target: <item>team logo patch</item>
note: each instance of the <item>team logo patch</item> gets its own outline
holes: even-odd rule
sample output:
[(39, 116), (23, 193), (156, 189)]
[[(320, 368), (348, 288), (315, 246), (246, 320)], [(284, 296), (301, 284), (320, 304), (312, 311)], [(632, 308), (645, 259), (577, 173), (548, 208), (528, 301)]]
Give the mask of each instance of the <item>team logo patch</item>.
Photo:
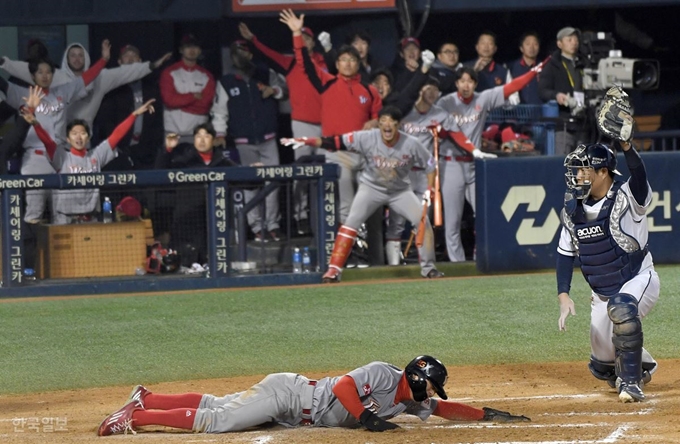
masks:
[(368, 102), (368, 98), (363, 95), (360, 95), (359, 98), (360, 103), (362, 104), (366, 104)]
[(240, 88), (236, 87), (229, 89), (229, 95), (233, 97), (240, 95)]
[(372, 390), (369, 384), (367, 383), (368, 384), (364, 384), (362, 388), (365, 396), (369, 395), (372, 391)]

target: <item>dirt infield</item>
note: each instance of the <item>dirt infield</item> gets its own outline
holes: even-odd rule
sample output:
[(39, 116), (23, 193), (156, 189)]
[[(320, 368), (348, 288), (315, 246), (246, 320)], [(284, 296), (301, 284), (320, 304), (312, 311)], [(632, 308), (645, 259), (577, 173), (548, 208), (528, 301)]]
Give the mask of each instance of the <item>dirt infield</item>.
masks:
[[(451, 399), (478, 407), (488, 406), (532, 417), (532, 423), (502, 424), (445, 421), (434, 417), (424, 423), (414, 417), (402, 416), (392, 420), (402, 426), (402, 430), (380, 434), (359, 430), (272, 427), (247, 432), (217, 435), (189, 434), (161, 428), (144, 428), (134, 435), (97, 438), (94, 433), (102, 419), (122, 405), (132, 387), (115, 387), (0, 397), (0, 443), (25, 443), (139, 442), (189, 442), (274, 444), (281, 443), (325, 443), (334, 444), (357, 443), (536, 443), (549, 444), (606, 443), (680, 443), (680, 360), (660, 361), (660, 370), (646, 389), (647, 399), (644, 403), (622, 404), (613, 390), (591, 376), (584, 363), (552, 363), (532, 366), (516, 365), (449, 367), (450, 377), (446, 388)], [(156, 384), (147, 387), (153, 391), (169, 393), (192, 392), (222, 394), (243, 390), (258, 381), (260, 376)], [(325, 375), (309, 374), (314, 379)]]

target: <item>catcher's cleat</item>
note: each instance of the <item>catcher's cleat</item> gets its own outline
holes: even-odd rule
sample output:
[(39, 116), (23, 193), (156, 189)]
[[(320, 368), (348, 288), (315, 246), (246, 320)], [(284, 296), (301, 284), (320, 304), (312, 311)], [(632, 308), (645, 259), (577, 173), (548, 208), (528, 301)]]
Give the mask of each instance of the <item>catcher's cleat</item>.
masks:
[(129, 431), (136, 435), (135, 429), (131, 426), (133, 421), (132, 416), (134, 411), (143, 409), (143, 406), (141, 402), (136, 400), (128, 403), (120, 409), (103, 420), (98, 429), (97, 434), (99, 436), (106, 436), (124, 433), (125, 435)]
[(617, 385), (620, 400), (625, 403), (631, 402), (642, 401), (646, 398), (641, 388), (642, 383), (627, 383), (617, 379), (616, 385)]
[[(640, 385), (643, 387), (645, 385), (650, 383), (652, 379), (652, 375), (650, 371), (644, 370), (642, 372), (642, 381)], [(607, 380), (607, 384), (612, 388), (614, 388), (618, 389), (618, 387), (620, 383), (620, 378), (615, 378)]]
[(134, 401), (138, 401), (142, 404), (142, 408), (144, 408), (144, 399), (148, 393), (152, 393), (142, 385), (138, 385), (133, 388), (126, 402), (126, 404)]
[(444, 277), (444, 273), (436, 269), (433, 269), (429, 271), (425, 277), (425, 278), (429, 279), (433, 279), (440, 278)]
[(336, 283), (340, 282), (340, 278), (341, 274), (340, 270), (334, 267), (329, 267), (328, 271), (322, 276), (322, 283)]

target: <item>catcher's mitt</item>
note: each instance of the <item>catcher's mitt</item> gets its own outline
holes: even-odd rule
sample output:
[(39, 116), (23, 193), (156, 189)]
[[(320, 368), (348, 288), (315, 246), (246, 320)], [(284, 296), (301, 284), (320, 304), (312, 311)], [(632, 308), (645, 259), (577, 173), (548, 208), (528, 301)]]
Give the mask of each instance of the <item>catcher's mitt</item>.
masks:
[(597, 126), (600, 133), (609, 138), (629, 143), (632, 138), (634, 121), (632, 114), (633, 114), (628, 95), (619, 86), (614, 86), (608, 90), (601, 104), (597, 109), (596, 114)]

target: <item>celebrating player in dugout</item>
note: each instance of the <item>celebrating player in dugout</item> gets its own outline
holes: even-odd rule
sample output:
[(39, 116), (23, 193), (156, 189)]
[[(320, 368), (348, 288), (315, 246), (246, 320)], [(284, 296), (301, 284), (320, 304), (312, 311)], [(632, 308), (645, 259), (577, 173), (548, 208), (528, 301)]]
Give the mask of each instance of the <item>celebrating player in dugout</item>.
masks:
[(421, 355), (412, 360), (404, 370), (384, 362), (373, 362), (352, 371), (343, 376), (311, 380), (302, 375), (293, 373), (278, 373), (269, 375), (246, 391), (219, 397), (206, 394), (190, 393), (171, 395), (153, 393), (139, 384), (133, 389), (124, 407), (108, 416), (99, 426), (98, 436), (126, 433), (140, 426), (159, 425), (205, 433), (235, 432), (270, 423), (275, 423), (289, 427), (303, 426), (357, 428), (364, 427), (371, 431), (381, 432), (401, 428), (388, 420), (404, 413), (414, 415), (425, 421), (432, 415), (452, 420), (511, 422), (531, 420), (527, 417), (515, 415), (488, 407), (480, 409), (448, 400), (444, 387), (449, 377), (446, 368), (436, 357)]
[(566, 331), (567, 316), (575, 314), (574, 303), (569, 294), (575, 256), (579, 257), (581, 270), (591, 289), (591, 356), (589, 367), (592, 374), (617, 389), (621, 402), (644, 401), (643, 385), (651, 381), (651, 376), (657, 369), (657, 363), (643, 347), (643, 336), (641, 319), (649, 313), (659, 299), (660, 284), (647, 243), (649, 233), (646, 214), (653, 197), (643, 160), (630, 144), (634, 122), (627, 94), (618, 87), (611, 87), (597, 111), (597, 125), (600, 132), (622, 148), (631, 176), (627, 181), (616, 180), (618, 173), (616, 154), (610, 147), (601, 143), (581, 145), (565, 159), (567, 191), (561, 217), (563, 225), (558, 247), (557, 266), (558, 299), (560, 307), (559, 328)]
[[(407, 218), (421, 233), (422, 242), (417, 242), (422, 277), (427, 278), (438, 278), (444, 275), (435, 268), (434, 238), (431, 225), (426, 210), (430, 203), (431, 192), (435, 178), (435, 161), (431, 153), (414, 137), (398, 129), (403, 115), (400, 110), (393, 106), (386, 106), (379, 112), (378, 129), (352, 132), (341, 136), (285, 139), (281, 140), (282, 144), (296, 148), (304, 145), (308, 145), (332, 151), (347, 150), (360, 154), (364, 159), (366, 165), (359, 178), (359, 186), (345, 223), (338, 230), (328, 270), (322, 277), (324, 283), (339, 282), (342, 270), (357, 236), (357, 229), (371, 214), (384, 205)], [(409, 174), (412, 168), (424, 169), (428, 179), (428, 188), (421, 203), (414, 193), (409, 180)]]

